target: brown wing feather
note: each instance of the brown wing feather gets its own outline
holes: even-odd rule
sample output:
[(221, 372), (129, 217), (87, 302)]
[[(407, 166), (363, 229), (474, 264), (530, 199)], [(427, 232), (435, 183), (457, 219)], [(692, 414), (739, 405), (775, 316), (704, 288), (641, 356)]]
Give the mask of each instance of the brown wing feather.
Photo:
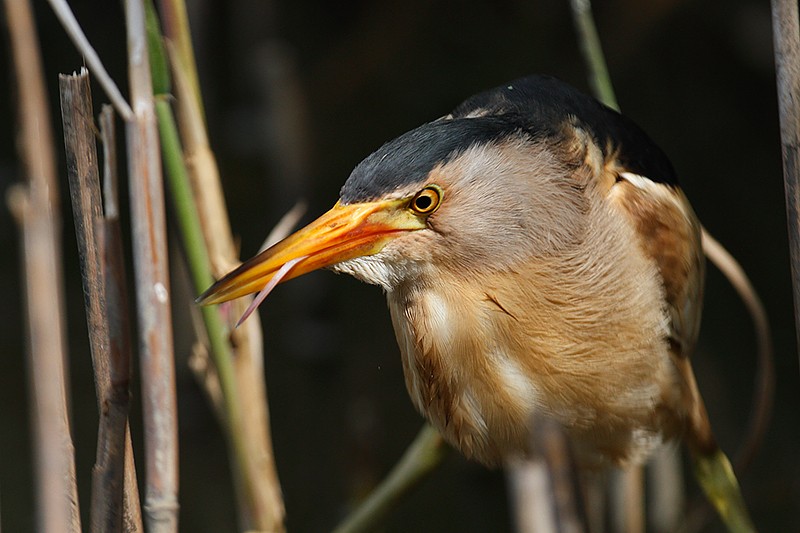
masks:
[(682, 357), (689, 357), (693, 351), (699, 329), (702, 306), (702, 297), (704, 274), (704, 260), (700, 238), (700, 225), (687, 199), (679, 188), (653, 182), (644, 177), (623, 173), (610, 192), (615, 205), (627, 215), (635, 226), (640, 237), (640, 245), (646, 254), (655, 261), (662, 279), (666, 302), (670, 313), (672, 334), (670, 339), (674, 353)]
[(689, 359), (694, 349), (700, 325), (705, 264), (701, 243), (701, 226), (686, 197), (678, 187), (652, 182), (645, 177), (618, 171), (616, 181), (609, 192), (612, 202), (627, 215), (637, 229), (642, 249), (656, 264), (663, 281), (664, 295), (671, 321), (670, 352), (677, 371), (682, 381), (683, 398), (676, 414), (687, 426), (687, 442), (694, 451), (713, 450), (716, 446), (703, 402), (698, 389)]

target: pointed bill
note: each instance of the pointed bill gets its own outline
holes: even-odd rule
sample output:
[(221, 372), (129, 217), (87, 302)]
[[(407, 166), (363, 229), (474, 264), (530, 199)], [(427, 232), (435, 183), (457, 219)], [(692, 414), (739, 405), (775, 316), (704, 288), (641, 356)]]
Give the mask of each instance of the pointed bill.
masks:
[(339, 203), (312, 223), (247, 261), (214, 284), (196, 300), (201, 305), (217, 304), (262, 290), (282, 266), (292, 261), (294, 266), (278, 281), (283, 282), (309, 272), (350, 259), (378, 253), (388, 241), (403, 233), (425, 228), (425, 222), (406, 209), (407, 200), (399, 199), (344, 205)]

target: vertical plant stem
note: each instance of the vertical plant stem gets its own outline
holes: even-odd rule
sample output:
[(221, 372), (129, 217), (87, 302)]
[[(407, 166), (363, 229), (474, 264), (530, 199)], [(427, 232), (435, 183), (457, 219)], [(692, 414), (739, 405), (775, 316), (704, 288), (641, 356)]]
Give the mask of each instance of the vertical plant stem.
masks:
[[(103, 148), (103, 191), (105, 211), (100, 238), (101, 261), (106, 287), (106, 312), (109, 336), (110, 378), (114, 398), (125, 404), (116, 407), (128, 413), (130, 397), (128, 384), (131, 370), (131, 340), (128, 311), (128, 303), (121, 234), (119, 223), (117, 175), (116, 132), (114, 125), (114, 114), (111, 106), (104, 105), (100, 117), (100, 132)], [(122, 525), (124, 533), (142, 533), (143, 528), (139, 492), (129, 426), (126, 422), (124, 430), (124, 453), (123, 508)]]
[[(139, 515), (138, 511), (124, 510), (125, 454), (130, 445), (127, 428), (129, 393), (130, 340), (126, 325), (119, 318), (126, 313), (124, 295), (116, 294), (120, 289), (117, 269), (121, 268), (119, 229), (115, 218), (107, 220), (103, 217), (99, 173), (88, 72), (83, 68), (80, 74), (59, 77), (68, 174), (83, 281), (87, 321), (100, 419), (95, 465), (92, 472), (91, 531), (122, 531), (123, 515)], [(135, 470), (126, 474), (135, 482)], [(108, 132), (108, 123), (103, 128)]]
[(574, 23), (578, 36), (579, 43), (586, 65), (589, 70), (589, 80), (594, 94), (602, 103), (616, 110), (620, 110), (617, 102), (603, 53), (599, 37), (592, 13), (590, 0), (570, 0)]
[[(194, 65), (184, 66), (170, 44), (170, 35), (166, 34), (167, 48), (172, 69), (174, 85), (173, 90), (176, 97), (176, 112), (184, 150), (184, 156), (192, 183), (197, 209), (200, 216), (201, 226), (208, 250), (212, 273), (215, 278), (220, 278), (239, 262), (225, 203), (219, 172), (204, 123), (202, 108), (193, 97), (188, 71), (194, 70)], [(260, 332), (260, 325), (256, 324), (255, 331)], [(244, 309), (247, 303), (242, 303)]]
[(196, 66), (194, 51), (191, 39), (190, 26), (186, 6), (184, 0), (161, 0), (159, 4), (161, 8), (162, 21), (166, 36), (174, 46), (179, 63), (182, 65), (190, 91), (194, 100), (194, 104), (202, 111), (202, 103), (200, 86)]
[[(210, 390), (221, 390), (226, 410), (228, 437), (237, 490), (240, 524), (243, 529), (277, 532), (283, 531), (284, 506), (273, 455), (264, 375), (262, 334), (258, 317), (253, 317), (241, 328), (234, 330), (221, 320), (217, 310), (204, 311), (205, 323), (211, 344), (210, 351), (215, 370), (207, 373), (203, 385)], [(199, 226), (207, 252), (204, 264), (209, 266), (213, 275), (218, 277), (238, 263), (237, 253), (229, 223), (216, 162), (208, 141), (190, 38), (185, 6), (182, 0), (162, 0), (161, 5), (165, 18), (166, 39), (174, 78), (178, 120), (184, 148), (183, 157), (191, 181), (194, 207), (199, 215)], [(232, 316), (239, 317), (247, 305), (247, 299), (232, 304)], [(232, 376), (228, 372), (228, 365), (233, 371)]]
[(798, 21), (798, 5), (796, 0), (772, 0), (771, 4), (776, 72), (783, 167), (793, 289), (797, 346), (800, 351), (800, 35), (800, 25)]
[(102, 258), (103, 275), (107, 282), (107, 290), (110, 368), (109, 390), (104, 402), (98, 437), (97, 459), (93, 475), (93, 498), (92, 521), (93, 531), (142, 531), (136, 474), (132, 457), (132, 448), (128, 423), (130, 366), (130, 339), (127, 333), (127, 314), (122, 305), (126, 304), (121, 240), (118, 220), (102, 219), (96, 224), (98, 243)]
[[(125, 499), (125, 480), (135, 481), (135, 470), (132, 462), (126, 462), (126, 455), (132, 452), (128, 423), (129, 399), (129, 346), (123, 345), (120, 332), (128, 325), (119, 322), (120, 308), (109, 312), (109, 328), (113, 327), (116, 331), (110, 338), (110, 387), (103, 403), (98, 436), (97, 457), (93, 475), (93, 494), (92, 523), (93, 531), (122, 531), (126, 520), (140, 515), (138, 509), (125, 508), (134, 503), (131, 498)], [(104, 279), (113, 278), (122, 269), (120, 234), (118, 222), (103, 220), (97, 222), (98, 243), (101, 253)], [(124, 300), (119, 294), (112, 294), (119, 286), (107, 291), (109, 302)], [(138, 504), (138, 494), (134, 502)]]
[(94, 73), (99, 82), (123, 119), (130, 121), (133, 117), (133, 112), (127, 102), (122, 96), (117, 86), (104, 67), (102, 62), (77, 21), (66, 0), (48, 0), (52, 9), (76, 47), (83, 55), (84, 59)]
[(664, 533), (677, 531), (684, 516), (685, 499), (683, 493), (684, 481), (682, 463), (679, 448), (663, 447), (656, 451), (646, 474), (646, 480), (651, 497), (646, 498), (647, 507), (648, 530)]
[(164, 195), (145, 27), (145, 12), (142, 0), (126, 0), (126, 13), (131, 99), (135, 120), (126, 123), (127, 132), (133, 254), (137, 292), (137, 307), (139, 326), (139, 344), (145, 441), (145, 519), (148, 531), (155, 533), (178, 531), (178, 458), (177, 413), (167, 257)]
[[(120, 531), (122, 523), (122, 482), (123, 478), (125, 421), (124, 417), (116, 435), (110, 434), (107, 424), (110, 386), (108, 328), (106, 319), (105, 286), (95, 227), (102, 221), (102, 215), (97, 157), (92, 124), (93, 117), (88, 72), (82, 68), (80, 75), (59, 75), (59, 85), (69, 184), (80, 261), (90, 348), (100, 415), (97, 455), (93, 475), (91, 506), (91, 531)], [(107, 460), (116, 456), (117, 461)]]
[(587, 519), (578, 475), (564, 429), (559, 423), (547, 418), (534, 418), (530, 425), (531, 453), (529, 458), (513, 461), (509, 466), (509, 475), (512, 505), (516, 520), (516, 532), (521, 533), (581, 533), (587, 530)]
[(615, 470), (611, 473), (610, 498), (611, 531), (623, 531), (627, 533), (643, 533), (645, 529), (644, 480), (644, 468), (639, 465), (634, 465)]
[(13, 190), (9, 196), (9, 203), (19, 222), (23, 241), (23, 266), (26, 303), (32, 421), (34, 447), (37, 530), (46, 532), (81, 531), (75, 475), (74, 451), (69, 424), (61, 263), (58, 194), (52, 139), (37, 34), (29, 1), (7, 0), (5, 4), (17, 85), (19, 120), (19, 147), (22, 171), (28, 182)]
[[(208, 254), (200, 227), (200, 222), (194, 202), (188, 175), (183, 160), (183, 155), (171, 107), (166, 97), (158, 97), (156, 104), (159, 128), (167, 175), (167, 180), (173, 200), (194, 288), (199, 292), (210, 285), (213, 281), (208, 260)], [(254, 516), (257, 505), (253, 489), (257, 482), (253, 477), (254, 473), (248, 467), (246, 437), (240, 399), (238, 394), (235, 371), (233, 364), (233, 352), (225, 334), (225, 328), (217, 307), (202, 307), (200, 311), (208, 334), (210, 348), (222, 396), (224, 421), (237, 484), (245, 503), (246, 514), (250, 517)], [(254, 527), (251, 518), (246, 529)]]
[(59, 75), (59, 85), (69, 184), (74, 216), (87, 316), (88, 333), (99, 403), (103, 401), (109, 388), (108, 331), (105, 316), (105, 287), (102, 278), (100, 256), (94, 229), (95, 222), (103, 217), (100, 193), (99, 171), (93, 127), (93, 116), (88, 71), (83, 67), (79, 74)]

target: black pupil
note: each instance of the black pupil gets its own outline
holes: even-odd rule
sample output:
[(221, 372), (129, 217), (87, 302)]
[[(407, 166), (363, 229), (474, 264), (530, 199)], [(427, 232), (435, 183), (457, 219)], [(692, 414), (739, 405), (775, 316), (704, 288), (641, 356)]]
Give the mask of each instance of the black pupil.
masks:
[(415, 202), (415, 206), (421, 211), (424, 211), (430, 208), (433, 202), (432, 198), (428, 195), (422, 195), (418, 197)]

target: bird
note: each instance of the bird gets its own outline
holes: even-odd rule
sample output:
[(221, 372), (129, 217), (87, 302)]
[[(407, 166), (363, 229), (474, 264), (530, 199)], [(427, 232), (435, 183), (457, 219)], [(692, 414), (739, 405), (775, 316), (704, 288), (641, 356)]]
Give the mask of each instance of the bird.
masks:
[[(696, 459), (695, 466), (713, 479), (703, 485), (711, 499), (732, 498), (743, 508), (736, 478), (715, 440), (690, 362), (700, 327), (705, 269), (699, 222), (665, 153), (630, 119), (556, 78), (534, 74), (471, 96), (450, 113), (388, 141), (353, 168), (334, 206), (315, 221), (254, 257), (220, 279), (197, 299), (202, 305), (216, 304), (263, 290), (316, 269), (328, 268), (384, 289), (400, 353), (406, 387), (415, 407), (453, 447), (480, 463), (493, 467), (528, 451), (529, 422), (534, 415), (558, 421), (568, 435), (578, 465), (589, 469), (640, 464), (665, 442), (682, 439)], [(741, 531), (753, 528), (744, 508)]]

